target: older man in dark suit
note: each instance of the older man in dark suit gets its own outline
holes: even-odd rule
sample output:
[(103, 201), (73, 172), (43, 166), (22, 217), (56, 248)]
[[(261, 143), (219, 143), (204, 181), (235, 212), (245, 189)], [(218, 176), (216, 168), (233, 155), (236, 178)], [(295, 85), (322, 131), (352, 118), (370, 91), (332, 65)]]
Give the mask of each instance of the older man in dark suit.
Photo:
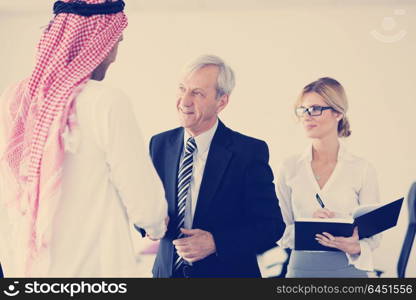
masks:
[(283, 234), (285, 228), (275, 191), (272, 171), (268, 163), (269, 155), (267, 144), (263, 141), (246, 136), (227, 128), (218, 118), (218, 114), (227, 106), (230, 94), (234, 86), (234, 74), (230, 67), (217, 56), (202, 56), (189, 65), (179, 86), (177, 109), (182, 126), (153, 136), (150, 143), (150, 152), (155, 167), (163, 182), (168, 203), (170, 221), (166, 235), (161, 241), (153, 271), (154, 277), (261, 277), (257, 262), (256, 255), (274, 246)]

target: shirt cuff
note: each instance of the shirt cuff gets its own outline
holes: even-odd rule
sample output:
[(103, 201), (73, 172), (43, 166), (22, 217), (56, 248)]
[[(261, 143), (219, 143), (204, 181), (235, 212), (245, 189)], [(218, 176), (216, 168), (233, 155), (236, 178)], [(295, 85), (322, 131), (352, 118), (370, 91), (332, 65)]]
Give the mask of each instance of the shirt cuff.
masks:
[(368, 271), (373, 271), (374, 269), (373, 256), (372, 251), (369, 245), (366, 241), (361, 240), (359, 241), (361, 252), (360, 254), (349, 255), (351, 254), (346, 253), (348, 260), (348, 261), (350, 265), (354, 265), (357, 269)]
[[(153, 239), (159, 239), (163, 238), (167, 229), (165, 222), (163, 221), (162, 223), (157, 226), (147, 227), (149, 228), (143, 228), (148, 236), (152, 238)], [(141, 227), (138, 226), (140, 225), (135, 224), (136, 229)]]

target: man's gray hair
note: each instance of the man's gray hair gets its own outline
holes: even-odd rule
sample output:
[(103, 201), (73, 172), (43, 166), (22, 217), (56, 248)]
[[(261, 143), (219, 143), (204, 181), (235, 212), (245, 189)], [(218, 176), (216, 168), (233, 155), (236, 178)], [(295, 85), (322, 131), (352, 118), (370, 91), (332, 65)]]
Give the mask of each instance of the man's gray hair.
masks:
[(186, 66), (184, 70), (184, 74), (189, 74), (202, 68), (209, 65), (214, 65), (219, 68), (218, 79), (217, 77), (216, 97), (217, 99), (224, 95), (230, 95), (235, 85), (235, 78), (234, 73), (230, 66), (225, 63), (220, 57), (212, 55), (203, 55), (192, 61)]

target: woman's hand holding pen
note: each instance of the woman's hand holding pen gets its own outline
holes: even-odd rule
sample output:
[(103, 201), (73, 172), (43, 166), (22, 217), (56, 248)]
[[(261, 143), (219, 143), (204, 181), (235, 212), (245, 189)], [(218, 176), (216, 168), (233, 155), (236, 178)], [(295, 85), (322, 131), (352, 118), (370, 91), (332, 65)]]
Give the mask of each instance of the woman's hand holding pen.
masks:
[(323, 232), (323, 234), (316, 234), (315, 239), (322, 245), (327, 247), (336, 248), (351, 255), (360, 254), (361, 250), (359, 242), (358, 227), (355, 227), (353, 233), (352, 237), (336, 237), (327, 232)]
[[(323, 234), (316, 234), (315, 240), (322, 245), (329, 247), (336, 248), (351, 255), (360, 254), (361, 251), (359, 241), (358, 228), (355, 226), (352, 237), (336, 237), (326, 232), (321, 233)], [(336, 213), (325, 208), (317, 209), (313, 214), (313, 218), (331, 218), (335, 217)]]
[[(353, 234), (351, 237), (336, 237), (326, 232), (321, 233), (323, 234), (316, 234), (316, 238), (317, 242), (324, 246), (338, 249), (351, 255), (360, 254), (361, 250), (359, 242), (358, 227), (354, 227)], [(321, 208), (317, 210), (313, 213), (313, 218), (332, 218), (336, 216), (335, 212), (328, 210), (325, 206), (323, 202), (318, 193), (314, 196), (321, 207)]]
[(333, 218), (335, 215), (335, 213), (325, 208), (325, 206), (321, 198), (318, 193), (316, 193), (315, 198), (320, 206), (321, 206), (321, 209), (316, 210), (313, 214), (313, 217), (316, 218)]
[(313, 214), (313, 218), (331, 218), (335, 217), (335, 213), (334, 212), (329, 210), (325, 208), (323, 208), (316, 210)]

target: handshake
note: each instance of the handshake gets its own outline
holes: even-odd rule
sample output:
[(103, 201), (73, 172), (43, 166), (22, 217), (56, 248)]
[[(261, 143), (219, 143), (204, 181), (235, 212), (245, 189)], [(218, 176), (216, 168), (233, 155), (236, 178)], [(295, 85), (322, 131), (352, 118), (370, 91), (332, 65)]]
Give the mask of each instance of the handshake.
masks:
[(146, 238), (147, 236), (150, 240), (154, 241), (157, 241), (163, 238), (165, 233), (166, 233), (167, 227), (169, 223), (169, 216), (166, 216), (165, 221), (165, 231), (161, 237), (159, 238), (152, 237), (152, 236), (147, 233), (146, 234)]
[(147, 237), (153, 241), (157, 241), (161, 239), (165, 236), (166, 231), (168, 227), (169, 221), (169, 216), (166, 216), (165, 221), (165, 227), (163, 230), (162, 234), (159, 234), (155, 236), (151, 236), (153, 235), (148, 233), (144, 229), (134, 224), (134, 228), (143, 236), (141, 237)]
[[(173, 240), (172, 242), (178, 255), (187, 262), (192, 263), (201, 260), (210, 255), (216, 252), (216, 245), (213, 236), (210, 232), (204, 230), (198, 229), (190, 229), (180, 228), (181, 232), (185, 235), (185, 237)], [(153, 241), (157, 241), (164, 237), (169, 221), (169, 217), (165, 217), (165, 231), (161, 237), (155, 237), (147, 233), (142, 229), (137, 228), (142, 234), (142, 236), (146, 236)]]

